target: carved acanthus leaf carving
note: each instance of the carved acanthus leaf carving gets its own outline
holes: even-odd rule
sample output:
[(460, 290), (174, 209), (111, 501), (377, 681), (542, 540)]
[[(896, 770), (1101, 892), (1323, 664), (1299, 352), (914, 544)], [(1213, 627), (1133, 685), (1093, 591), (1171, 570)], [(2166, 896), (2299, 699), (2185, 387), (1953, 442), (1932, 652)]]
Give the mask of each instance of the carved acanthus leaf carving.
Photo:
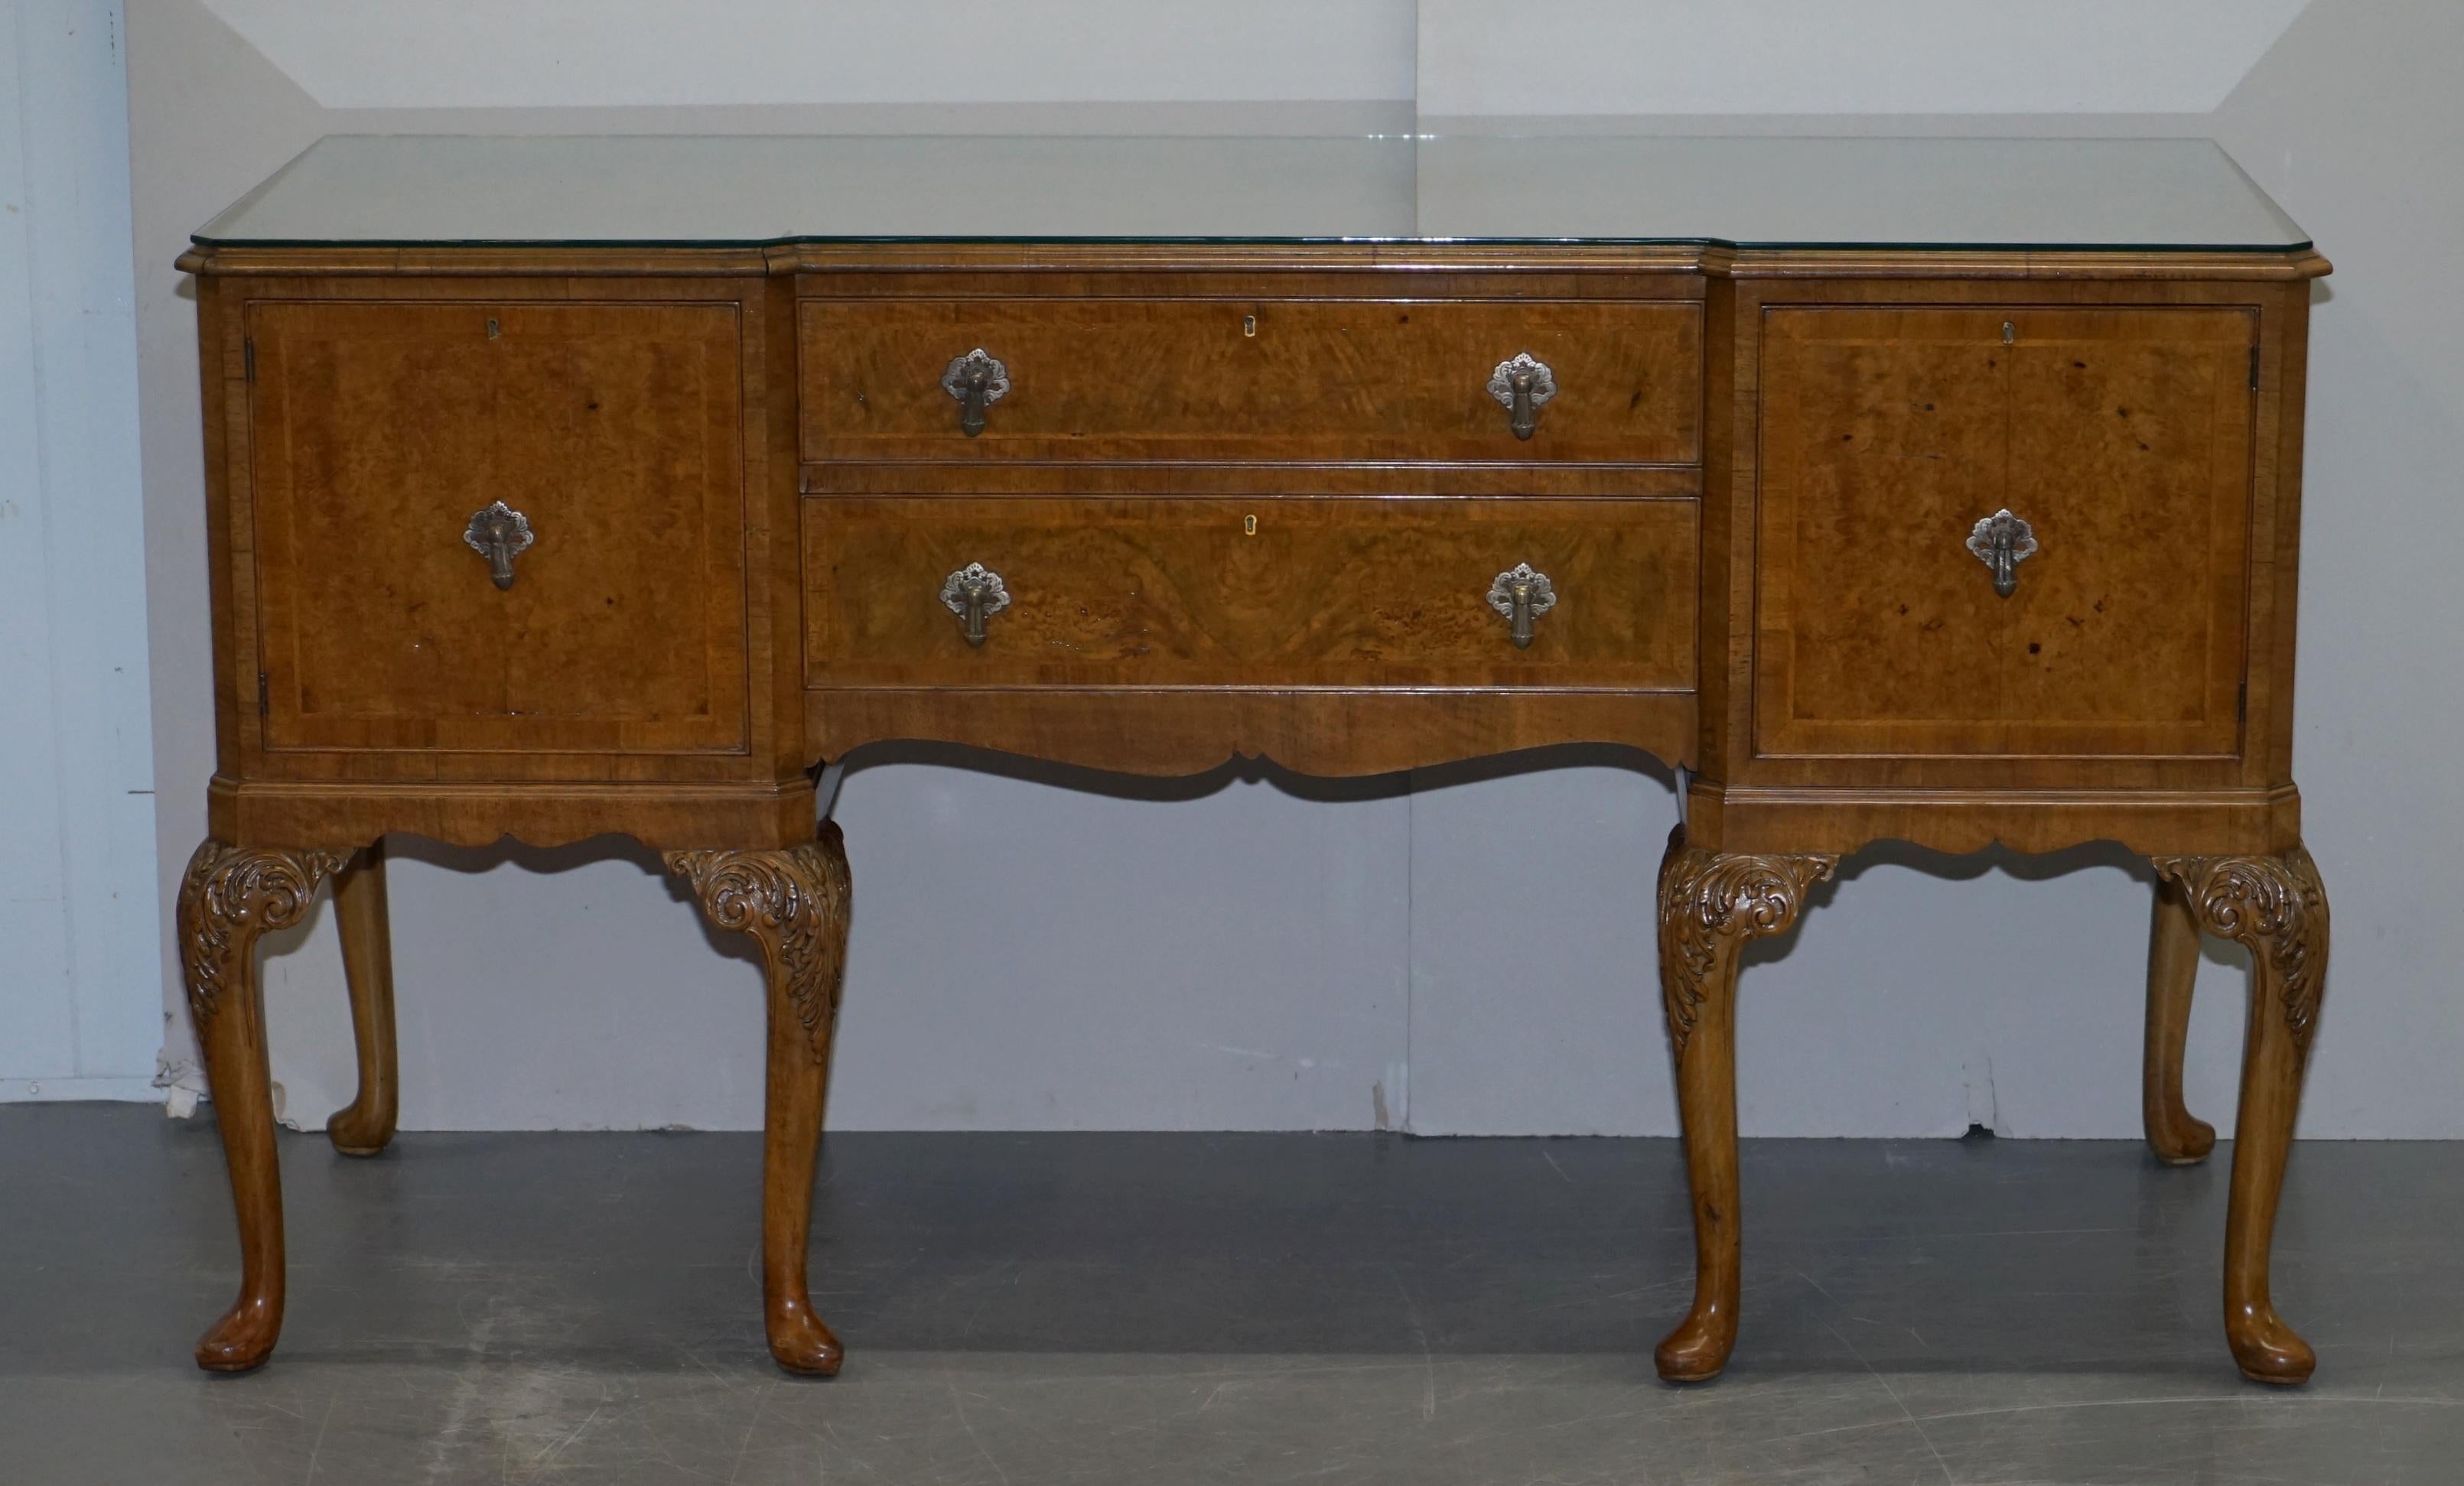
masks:
[(2243, 944), (2277, 978), (2281, 1011), (2297, 1045), (2306, 1049), (2321, 1004), (2329, 928), (2329, 907), (2315, 863), (2305, 848), (2296, 846), (2279, 857), (2158, 857), (2152, 863), (2159, 876), (2179, 881), (2204, 931)]
[(722, 929), (750, 933), (761, 944), (775, 989), (784, 989), (817, 1061), (825, 1060), (842, 984), (850, 882), (841, 836), (834, 822), (825, 822), (817, 841), (781, 850), (689, 850), (665, 853), (667, 868), (690, 882), (712, 923)]
[(1722, 854), (1688, 846), (1682, 827), (1672, 834), (1661, 873), (1659, 909), (1663, 1001), (1671, 1040), (1681, 1059), (1710, 987), (1728, 973), (1727, 965), (1746, 941), (1783, 932), (1796, 918), (1809, 886), (1831, 876), (1839, 859), (1834, 855)]
[(201, 1038), (210, 1023), (226, 989), (238, 980), (257, 937), (266, 931), (293, 927), (305, 918), (321, 882), (343, 866), (350, 853), (327, 850), (236, 847), (210, 838), (199, 845), (186, 872), (176, 909), (177, 930), (191, 1017)]

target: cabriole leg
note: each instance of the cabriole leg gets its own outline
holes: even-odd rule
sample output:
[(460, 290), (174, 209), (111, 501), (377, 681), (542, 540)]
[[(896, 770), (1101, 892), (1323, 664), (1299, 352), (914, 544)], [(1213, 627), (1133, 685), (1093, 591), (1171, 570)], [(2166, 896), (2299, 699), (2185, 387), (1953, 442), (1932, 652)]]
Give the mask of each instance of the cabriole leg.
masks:
[(811, 1205), (831, 1038), (843, 975), (850, 885), (840, 829), (825, 820), (815, 843), (781, 850), (668, 852), (668, 868), (690, 882), (713, 924), (723, 929), (750, 933), (761, 946), (768, 975), (768, 1021), (762, 1225), (765, 1324), (770, 1349), (781, 1366), (794, 1373), (827, 1376), (839, 1370), (843, 1348), (812, 1308), (805, 1277)]
[(2252, 957), (2251, 999), (2229, 1202), (2224, 1276), (2225, 1328), (2232, 1351), (2244, 1375), (2263, 1383), (2287, 1385), (2304, 1382), (2316, 1367), (2314, 1351), (2274, 1311), (2269, 1281), (2273, 1232), (2310, 1041), (2317, 1026), (2328, 959), (2329, 908), (2315, 864), (2306, 850), (2298, 846), (2278, 857), (2188, 857), (2156, 859), (2159, 876), (2180, 884), (2190, 910), (2205, 931), (2244, 944)]
[(2146, 1140), (2158, 1158), (2170, 1165), (2189, 1165), (2203, 1161), (2214, 1145), (2214, 1128), (2188, 1113), (2183, 1093), (2185, 1048), (2200, 951), (2200, 926), (2178, 881), (2160, 880), (2155, 896), (2147, 972), (2145, 1036), (2143, 1073), (2143, 1117)]
[(1739, 954), (1746, 942), (1784, 931), (1799, 913), (1807, 887), (1833, 872), (1837, 857), (1721, 854), (1687, 846), (1683, 826), (1674, 831), (1661, 871), (1658, 899), (1661, 984), (1664, 1009), (1675, 1057), (1697, 1246), (1696, 1294), (1690, 1313), (1659, 1345), (1654, 1358), (1661, 1377), (1672, 1382), (1703, 1382), (1722, 1372), (1736, 1339), (1741, 1281), (1741, 1241), (1734, 1062), (1735, 989)]
[(215, 1371), (244, 1371), (265, 1363), (279, 1337), (285, 1299), (283, 1227), (261, 989), (254, 951), (262, 933), (294, 926), (305, 917), (320, 882), (341, 867), (345, 853), (233, 846), (209, 838), (191, 858), (177, 904), (177, 934), (192, 1023), (206, 1061), (211, 1101), (224, 1146), (238, 1220), (242, 1260), (241, 1291), (231, 1308), (201, 1339), (195, 1353), (199, 1366)]
[(336, 877), (334, 892), (357, 1052), (358, 1088), (353, 1103), (330, 1116), (326, 1127), (335, 1149), (348, 1156), (374, 1156), (383, 1150), (395, 1133), (398, 1114), (398, 1056), (391, 967), (384, 842), (380, 838)]

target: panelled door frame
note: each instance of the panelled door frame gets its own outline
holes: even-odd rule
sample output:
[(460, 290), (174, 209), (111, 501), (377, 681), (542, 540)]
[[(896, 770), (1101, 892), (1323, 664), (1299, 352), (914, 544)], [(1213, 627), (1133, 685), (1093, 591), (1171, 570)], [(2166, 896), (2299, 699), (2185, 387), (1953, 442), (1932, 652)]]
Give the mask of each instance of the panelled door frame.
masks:
[[(1717, 483), (1734, 503), (1732, 519), (1705, 528), (1725, 535), (1730, 551), (1711, 560), (1743, 580), (1718, 623), (1728, 637), (1725, 686), (1734, 731), (1727, 776), (1737, 782), (1780, 787), (2035, 788), (2226, 788), (2269, 783), (2274, 753), (2266, 697), (2251, 694), (2284, 659), (2270, 657), (2267, 617), (2292, 601), (2277, 589), (2279, 444), (2285, 402), (2283, 345), (2300, 326), (2282, 296), (2307, 291), (2307, 284), (2153, 278), (2139, 282), (2035, 278), (2013, 272), (2007, 279), (1866, 278), (1841, 274), (1798, 279), (1740, 277), (1715, 336), (1728, 338), (1729, 376), (1713, 378), (1733, 395), (1732, 454)], [(2248, 314), (2255, 329), (2256, 388), (2250, 390), (2249, 458), (2235, 611), (2241, 637), (2239, 667), (2227, 701), (2230, 747), (2147, 748), (2094, 753), (2040, 743), (1986, 755), (1918, 747), (1767, 747), (1764, 596), (1756, 573), (1768, 568), (1756, 554), (1767, 517), (1762, 417), (1764, 339), (1767, 311), (1801, 307), (2057, 313), (2102, 309), (2217, 308)], [(1991, 585), (1981, 563), (1978, 583)]]
[[(251, 776), (261, 778), (509, 780), (605, 776), (614, 754), (639, 758), (624, 774), (683, 780), (766, 779), (778, 771), (762, 754), (778, 727), (772, 612), (778, 539), (792, 562), (793, 534), (771, 532), (772, 483), (783, 469), (769, 422), (779, 382), (767, 279), (740, 271), (663, 277), (476, 273), (305, 277), (271, 274), (221, 276), (202, 312), (220, 317), (224, 354), (205, 374), (227, 388), (209, 442), (231, 492), (225, 573), (230, 602), (216, 605), (231, 630), (226, 651), (240, 703), (233, 728)], [(493, 737), (468, 730), (429, 744), (381, 739), (363, 747), (313, 739), (275, 744), (268, 730), (271, 703), (263, 588), (257, 549), (253, 394), (260, 368), (251, 332), (252, 309), (261, 303), (520, 305), (553, 309), (605, 306), (725, 307), (737, 317), (735, 399), (741, 434), (734, 474), (735, 591), (726, 601), (729, 623), (696, 609), (691, 626), (717, 635), (712, 715), (699, 726), (611, 735), (626, 725), (550, 728), (534, 735)], [(487, 583), (485, 564), (470, 553), (479, 582)]]

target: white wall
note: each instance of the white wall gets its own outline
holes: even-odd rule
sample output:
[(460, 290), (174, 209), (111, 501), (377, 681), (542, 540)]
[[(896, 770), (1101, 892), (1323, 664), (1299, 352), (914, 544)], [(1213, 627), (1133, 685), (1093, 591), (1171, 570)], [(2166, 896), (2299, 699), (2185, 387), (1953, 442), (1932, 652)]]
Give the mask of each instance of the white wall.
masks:
[(2053, 115), (2205, 113), (2218, 106), (2310, 0), (1561, 0), (1544, 7), (1506, 8), (1482, 0), (1421, 0), (1416, 97), (1423, 116), (1461, 120), (1484, 116)]
[(2464, 549), (2464, 288), (2455, 272), (2464, 249), (2464, 106), (2453, 65), (2464, 54), (2464, 6), (2320, 0), (2217, 113), (2217, 135), (2320, 240), (2340, 270), (2321, 286), (2312, 343), (2298, 753), (2308, 833), (2336, 904), (2337, 957), (2305, 1128), (2455, 1135), (2464, 1119), (2464, 918), (2442, 863), (2464, 836), (2464, 783), (2446, 763), (2445, 744), (2464, 734), (2464, 607), (2449, 555)]
[(162, 971), (152, 928), (162, 909), (156, 891), (139, 476), (125, 95), (119, 6), (95, 0), (25, 0), (0, 12), (0, 1100), (147, 1096), (163, 1024)]
[(438, 0), (383, 7), (336, 5), (329, 0), (207, 0), (207, 7), (322, 107), (361, 109), (501, 107), (1051, 103), (1409, 99), (1413, 95), (1412, 8), (1407, 0), (1245, 0), (1241, 4), (1041, 4), (1012, 0), (945, 0), (919, 6), (754, 0), (694, 6), (602, 0)]
[[(172, 877), (200, 831), (211, 750), (192, 310), (170, 265), (187, 230), (319, 134), (340, 130), (1371, 130), (1436, 126), (1605, 128), (2217, 134), (2340, 260), (2317, 320), (2300, 727), (2312, 841), (2339, 907), (2335, 974), (2304, 1129), (2312, 1135), (2464, 1135), (2464, 945), (2423, 863), (2464, 808), (2435, 769), (2456, 710), (2455, 600), (2436, 570), (2464, 535), (2453, 487), (2464, 360), (2450, 264), (2459, 192), (2416, 163), (2455, 158), (2455, 8), (2437, 0), (2186, 0), (2165, 7), (1755, 0), (1703, 6), (1083, 5), (1043, 30), (905, 33), (881, 6), (700, 5), (695, 35), (664, 33), (674, 7), (596, 4), (590, 28), (516, 27), (499, 5), (395, 6), (381, 48), (300, 0), (134, 0), (131, 66), (162, 872)], [(1251, 770), (1157, 786), (913, 748), (853, 770), (842, 797), (858, 905), (831, 1114), (837, 1128), (1366, 1127), (1381, 1122), (1432, 1133), (1673, 1130), (1646, 903), (1674, 798), (1657, 767), (1594, 749), (1344, 784)], [(2147, 874), (2110, 850), (1949, 861), (1884, 847), (1856, 857), (1796, 934), (1750, 961), (1744, 1012), (1743, 1122), (1748, 1133), (1951, 1134), (1978, 1120), (2019, 1135), (2133, 1134)], [(759, 1111), (759, 976), (632, 847), (463, 852), (400, 841), (394, 877), (407, 1125), (751, 1125)], [(276, 1074), (307, 1125), (349, 1094), (348, 1036), (329, 913), (270, 962)], [(2230, 951), (2216, 951), (2192, 1030), (2192, 1106), (2221, 1124), (2231, 1111), (2241, 990)], [(805, 72), (747, 58), (802, 48), (826, 64)], [(1133, 55), (1082, 44), (1110, 25), (1139, 38)], [(766, 47), (760, 26), (799, 26), (793, 46)], [(1804, 29), (1853, 10), (1859, 28)]]

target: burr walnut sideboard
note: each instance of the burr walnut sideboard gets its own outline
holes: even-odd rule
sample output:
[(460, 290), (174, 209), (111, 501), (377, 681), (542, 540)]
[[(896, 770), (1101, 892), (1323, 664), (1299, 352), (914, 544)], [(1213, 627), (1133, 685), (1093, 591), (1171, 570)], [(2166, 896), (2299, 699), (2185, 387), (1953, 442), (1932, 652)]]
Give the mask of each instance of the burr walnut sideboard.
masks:
[(196, 236), (219, 742), (209, 829), (180, 893), (177, 937), (241, 1220), (241, 1295), (198, 1348), (207, 1368), (254, 1367), (274, 1349), (286, 1294), (256, 943), (334, 882), (361, 1058), (361, 1094), (329, 1126), (344, 1152), (376, 1152), (394, 1129), (395, 1068), (382, 836), (549, 843), (620, 832), (660, 848), (715, 924), (759, 941), (770, 979), (763, 1218), (766, 1335), (785, 1368), (828, 1374), (842, 1352), (807, 1298), (808, 1209), (848, 914), (849, 868), (817, 780), (866, 743), (924, 738), (1118, 771), (1189, 773), (1247, 754), (1310, 772), (1359, 775), (1570, 741), (1631, 745), (1681, 769), (1683, 820), (1659, 868), (1661, 993), (1677, 1067), (1698, 1244), (1695, 1302), (1656, 1357), (1672, 1381), (1716, 1375), (1735, 1342), (1741, 1277), (1732, 1027), (1740, 949), (1786, 929), (1840, 855), (1885, 838), (1953, 851), (2114, 841), (2155, 861), (2144, 1074), (2147, 1139), (2163, 1161), (2199, 1161), (2214, 1136), (2181, 1104), (2182, 1042), (2202, 931), (2241, 941), (2254, 965), (2223, 1270), (2227, 1341), (2250, 1378), (2299, 1383), (2314, 1358), (2269, 1301), (2270, 1235), (2327, 959), (2328, 905), (2301, 839), (2290, 758), (2306, 316), (2324, 260), (2212, 144), (2186, 141), (332, 138)]

